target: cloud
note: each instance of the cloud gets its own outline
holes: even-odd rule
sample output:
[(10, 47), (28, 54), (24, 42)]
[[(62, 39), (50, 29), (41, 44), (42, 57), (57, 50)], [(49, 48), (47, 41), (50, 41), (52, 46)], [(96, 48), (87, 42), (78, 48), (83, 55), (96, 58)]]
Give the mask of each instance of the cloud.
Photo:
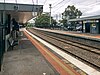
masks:
[[(57, 4), (59, 5), (55, 6), (56, 7), (52, 8), (52, 16), (56, 17), (55, 16), (55, 14), (63, 13), (65, 9), (68, 5), (75, 5), (75, 7), (82, 11), (83, 15), (83, 16), (90, 15), (98, 15), (100, 10), (99, 7), (100, 7), (99, 4), (100, 0), (51, 0), (47, 0), (46, 4), (44, 6), (44, 10), (45, 12), (49, 12), (50, 11), (49, 6), (50, 1), (52, 4), (56, 3), (54, 4), (56, 5)], [(58, 4), (60, 2), (60, 1), (64, 1), (60, 4)], [(51, 6), (53, 7), (54, 5)]]

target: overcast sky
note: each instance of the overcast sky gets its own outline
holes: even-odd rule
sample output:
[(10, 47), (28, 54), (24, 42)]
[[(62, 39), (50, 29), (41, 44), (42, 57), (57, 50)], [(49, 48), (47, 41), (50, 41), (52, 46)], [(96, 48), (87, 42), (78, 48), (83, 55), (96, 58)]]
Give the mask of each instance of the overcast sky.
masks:
[[(85, 16), (89, 16), (100, 15), (100, 0), (5, 0), (5, 2), (16, 3), (16, 1), (19, 3), (30, 4), (34, 4), (32, 3), (37, 4), (38, 3), (40, 5), (44, 5), (44, 7), (43, 11), (45, 12), (49, 12), (50, 8), (49, 10), (49, 4), (52, 4), (52, 16), (57, 18), (57, 15), (61, 16), (60, 15), (65, 9), (68, 5), (73, 5), (77, 8), (82, 11), (84, 17)], [(4, 0), (0, 0), (0, 2), (4, 2)]]

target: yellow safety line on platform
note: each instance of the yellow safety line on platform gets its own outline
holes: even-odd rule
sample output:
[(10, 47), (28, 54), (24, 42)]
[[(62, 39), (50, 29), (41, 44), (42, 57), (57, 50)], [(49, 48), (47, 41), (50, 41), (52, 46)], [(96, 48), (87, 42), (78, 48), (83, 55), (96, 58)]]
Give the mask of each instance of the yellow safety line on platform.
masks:
[[(79, 73), (76, 72), (75, 70), (73, 70), (72, 68), (67, 65), (65, 63), (61, 62), (61, 60), (56, 56), (48, 50), (47, 50), (48, 49), (42, 46), (41, 46), (41, 44), (39, 44), (39, 42), (37, 42), (36, 40), (34, 40), (34, 38), (33, 38), (28, 33), (24, 31), (25, 35), (29, 38), (30, 41), (36, 46), (37, 49), (41, 48), (41, 50), (45, 51), (46, 54), (49, 55), (49, 59), (51, 57), (54, 61), (52, 61), (53, 62), (55, 61), (58, 64), (60, 65), (60, 67), (62, 67), (64, 71), (65, 70), (66, 71), (66, 74), (63, 73), (61, 75), (79, 75)], [(36, 45), (38, 45), (38, 47)], [(49, 61), (51, 63), (51, 62)], [(33, 42), (34, 41), (34, 42)], [(41, 51), (40, 51), (41, 52)], [(43, 54), (43, 53), (42, 53)], [(43, 55), (44, 56), (44, 55)], [(47, 59), (48, 60), (48, 59)], [(57, 70), (57, 69), (56, 70)]]
[(74, 73), (70, 70), (68, 69), (70, 68), (68, 68), (58, 60), (53, 56), (52, 57), (51, 53), (46, 50), (45, 51), (48, 55), (49, 53), (49, 57), (50, 55), (62, 68), (63, 66), (63, 70), (64, 69), (71, 75), (77, 75)]

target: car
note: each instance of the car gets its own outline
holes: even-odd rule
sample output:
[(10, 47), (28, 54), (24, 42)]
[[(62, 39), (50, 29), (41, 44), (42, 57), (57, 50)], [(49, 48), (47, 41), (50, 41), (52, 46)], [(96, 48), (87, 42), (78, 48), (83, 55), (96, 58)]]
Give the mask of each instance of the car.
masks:
[(24, 26), (23, 25), (19, 25), (19, 28), (23, 28)]
[(68, 26), (67, 29), (71, 31), (75, 28), (71, 26)]
[(78, 31), (82, 31), (82, 26), (80, 25), (81, 26), (77, 26), (76, 29)]

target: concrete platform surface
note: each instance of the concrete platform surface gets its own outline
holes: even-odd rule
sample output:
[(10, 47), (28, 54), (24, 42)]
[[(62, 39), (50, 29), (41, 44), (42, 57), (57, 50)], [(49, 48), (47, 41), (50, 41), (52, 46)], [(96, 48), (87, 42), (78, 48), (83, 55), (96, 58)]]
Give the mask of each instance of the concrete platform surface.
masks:
[[(81, 74), (84, 75), (100, 75), (100, 72), (93, 68), (87, 65), (73, 57), (59, 49), (51, 44), (40, 38), (34, 35), (26, 30), (26, 32), (36, 39), (40, 42), (42, 43), (53, 51), (61, 56), (67, 60), (71, 63), (73, 64), (86, 73), (87, 74)], [(45, 29), (44, 28), (44, 30), (45, 30)]]
[(33, 27), (36, 29), (47, 31), (58, 33), (59, 33), (67, 35), (71, 35), (76, 36), (83, 37), (87, 38), (100, 40), (100, 34), (96, 34), (88, 33), (83, 33), (80, 31), (69, 31), (57, 30), (46, 29), (38, 28), (37, 28)]
[(14, 47), (14, 50), (9, 51), (4, 54), (3, 67), (2, 72), (1, 70), (0, 75), (58, 75), (54, 68), (47, 62), (41, 54), (32, 44), (23, 34), (23, 37), (20, 39), (19, 44), (18, 46)]

